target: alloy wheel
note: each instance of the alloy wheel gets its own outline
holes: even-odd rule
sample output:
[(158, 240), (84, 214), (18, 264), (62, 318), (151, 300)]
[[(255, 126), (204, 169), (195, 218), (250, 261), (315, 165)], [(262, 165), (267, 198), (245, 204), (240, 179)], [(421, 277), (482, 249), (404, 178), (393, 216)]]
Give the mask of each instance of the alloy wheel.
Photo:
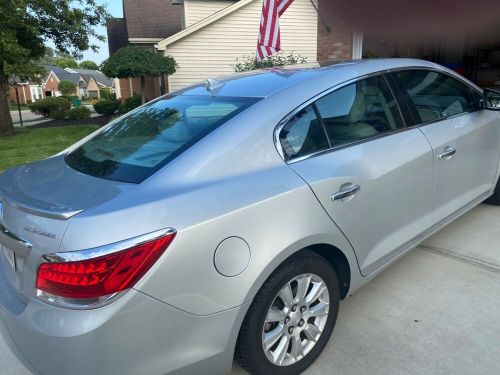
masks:
[(318, 276), (314, 274), (302, 274), (294, 278), (285, 284), (274, 299), (268, 310), (262, 330), (262, 345), (265, 355), (272, 364), (279, 366), (288, 366), (296, 363), (306, 356), (314, 347), (322, 334), (328, 319), (330, 298), (326, 283)]

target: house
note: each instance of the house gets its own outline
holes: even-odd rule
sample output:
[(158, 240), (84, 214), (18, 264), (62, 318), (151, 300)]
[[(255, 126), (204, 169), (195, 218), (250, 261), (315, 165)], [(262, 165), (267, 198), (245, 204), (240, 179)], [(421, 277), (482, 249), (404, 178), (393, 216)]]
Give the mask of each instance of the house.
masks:
[[(435, 61), (459, 72), (482, 86), (500, 86), (500, 36), (494, 23), (490, 31), (485, 24), (480, 27), (481, 35), (459, 30), (453, 34), (433, 32), (431, 38), (425, 32), (425, 25), (421, 26), (422, 31), (403, 40), (398, 32), (392, 32), (378, 21), (380, 17), (370, 16), (371, 29), (359, 22), (356, 27), (340, 16), (338, 10), (339, 3), (328, 0), (295, 0), (280, 19), (282, 49), (284, 53), (292, 52), (306, 57), (310, 63), (359, 59), (365, 57), (410, 57)], [(179, 66), (178, 71), (164, 82), (164, 76), (159, 81), (160, 90), (149, 90), (147, 97), (151, 99), (165, 90), (172, 91), (205, 79), (233, 73), (236, 60), (245, 55), (253, 56), (255, 52), (263, 0), (156, 0), (151, 2), (158, 6), (154, 10), (168, 9), (170, 16), (164, 18), (163, 28), (168, 29), (158, 33), (157, 17), (147, 18), (146, 14), (153, 8), (145, 5), (140, 11), (138, 3), (131, 0), (124, 0), (125, 19), (121, 24), (121, 32), (115, 31), (116, 39), (123, 38), (122, 43), (150, 46), (154, 45), (159, 50), (175, 59)], [(138, 81), (130, 80), (125, 90), (138, 92)], [(374, 33), (373, 29), (388, 30), (384, 37)], [(492, 12), (500, 17), (500, 4)], [(351, 8), (356, 16), (360, 11), (353, 4)], [(341, 8), (349, 7), (348, 2), (343, 2)], [(132, 32), (140, 31), (141, 38)], [(376, 9), (381, 6), (371, 2)], [(160, 35), (169, 33), (160, 40)], [(180, 20), (175, 19), (179, 14)]]
[[(85, 77), (93, 78), (98, 87), (99, 88), (91, 87), (90, 90), (93, 96), (95, 91), (99, 91), (106, 88), (110, 89), (113, 93), (115, 91), (114, 82), (115, 80), (107, 77), (101, 72), (97, 70), (86, 69), (74, 68), (65, 68), (65, 70), (71, 73), (80, 74)], [(89, 94), (85, 96), (90, 96)]]
[(76, 87), (74, 95), (80, 98), (100, 98), (100, 91), (105, 88), (108, 88), (113, 91), (113, 80), (106, 77), (102, 72), (95, 70), (72, 68), (63, 68), (52, 66), (47, 66), (46, 69), (49, 73), (43, 86), (44, 96), (60, 96), (61, 94), (58, 88), (59, 83), (64, 80), (72, 82)]
[[(255, 53), (262, 8), (262, 0), (244, 0), (236, 1), (216, 0), (184, 0), (180, 5), (183, 9), (183, 30), (157, 43), (157, 49), (174, 58), (179, 66), (178, 71), (173, 75), (168, 77), (170, 90), (175, 90), (200, 81), (208, 77), (214, 77), (234, 73), (234, 66), (238, 59), (246, 55), (253, 56)], [(281, 46), (284, 53), (292, 53), (306, 57), (311, 64), (318, 60), (317, 46), (318, 36), (317, 30), (318, 20), (318, 14), (315, 7), (317, 2), (309, 0), (295, 0), (280, 19), (281, 33)]]
[[(156, 43), (176, 33), (182, 29), (182, 7), (175, 4), (170, 0), (123, 0), (123, 18), (112, 18), (108, 20), (107, 27), (109, 54), (113, 55), (118, 49), (130, 45), (153, 48)], [(140, 78), (122, 79), (113, 81), (117, 98), (125, 99), (130, 97), (134, 94), (140, 94)], [(168, 91), (166, 76), (161, 77), (146, 77), (145, 88), (146, 97), (150, 100), (159, 96)]]
[(16, 89), (11, 85), (9, 85), (8, 95), (9, 101), (11, 104), (17, 104), (17, 97), (19, 98), (19, 104), (29, 104), (37, 100), (44, 98), (43, 87), (42, 89), (43, 82), (41, 79), (40, 82), (32, 81), (24, 81), (17, 77), (13, 77), (9, 80), (10, 83), (17, 82), (17, 96), (16, 95)]

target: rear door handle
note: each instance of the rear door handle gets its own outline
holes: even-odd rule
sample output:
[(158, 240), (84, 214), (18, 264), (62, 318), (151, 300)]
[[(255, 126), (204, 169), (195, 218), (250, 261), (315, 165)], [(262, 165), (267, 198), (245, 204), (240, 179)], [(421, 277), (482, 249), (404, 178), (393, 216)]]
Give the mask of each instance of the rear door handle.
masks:
[(331, 198), (332, 201), (343, 200), (345, 199), (353, 196), (359, 192), (361, 188), (359, 185), (350, 185), (346, 187), (341, 187), (340, 190), (332, 195)]
[(449, 160), (452, 156), (456, 154), (456, 149), (450, 146), (447, 146), (444, 150), (444, 152), (438, 155), (439, 158), (443, 160)]

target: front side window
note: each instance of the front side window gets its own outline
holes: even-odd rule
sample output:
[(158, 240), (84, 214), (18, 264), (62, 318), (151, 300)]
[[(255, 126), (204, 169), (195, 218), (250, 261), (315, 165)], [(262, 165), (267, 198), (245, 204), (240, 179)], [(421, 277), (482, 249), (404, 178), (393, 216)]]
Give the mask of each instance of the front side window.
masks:
[(279, 139), (286, 160), (303, 156), (309, 155), (313, 153), (328, 149), (329, 145), (323, 128), (317, 116), (313, 106), (307, 106), (295, 114), (281, 130), (279, 135)]
[(65, 160), (69, 166), (85, 174), (112, 180), (136, 183), (141, 182), (213, 130), (247, 108), (259, 99), (243, 98), (192, 96), (172, 96), (163, 98), (130, 113), (119, 119), (109, 127), (66, 156)]
[(395, 73), (403, 89), (407, 92), (417, 111), (420, 118), (420, 123), (427, 123), (442, 120), (454, 116), (475, 111), (476, 105), (470, 90), (466, 85), (447, 75), (432, 71), (420, 70), (409, 70)]
[(318, 100), (316, 104), (332, 146), (341, 146), (402, 128), (403, 124), (397, 104), (384, 77), (381, 76), (359, 81), (339, 89)]

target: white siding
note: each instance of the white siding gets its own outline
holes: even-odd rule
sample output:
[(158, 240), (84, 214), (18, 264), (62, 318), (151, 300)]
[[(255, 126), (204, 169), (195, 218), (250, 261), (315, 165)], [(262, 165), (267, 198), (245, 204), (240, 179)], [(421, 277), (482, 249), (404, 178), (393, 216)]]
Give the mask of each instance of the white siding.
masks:
[(184, 0), (184, 7), (185, 27), (188, 27), (197, 22), (221, 10), (222, 9), (235, 3), (235, 0)]
[[(168, 79), (170, 90), (175, 90), (203, 80), (209, 77), (215, 77), (233, 73), (236, 60), (244, 55), (254, 55), (256, 47), (262, 4), (261, 0), (255, 0), (247, 5), (166, 47), (166, 54), (173, 56), (179, 66), (178, 71)], [(317, 56), (317, 13), (309, 0), (295, 0), (281, 18), (281, 45), (284, 53), (291, 52), (307, 57), (309, 62), (316, 62)]]

